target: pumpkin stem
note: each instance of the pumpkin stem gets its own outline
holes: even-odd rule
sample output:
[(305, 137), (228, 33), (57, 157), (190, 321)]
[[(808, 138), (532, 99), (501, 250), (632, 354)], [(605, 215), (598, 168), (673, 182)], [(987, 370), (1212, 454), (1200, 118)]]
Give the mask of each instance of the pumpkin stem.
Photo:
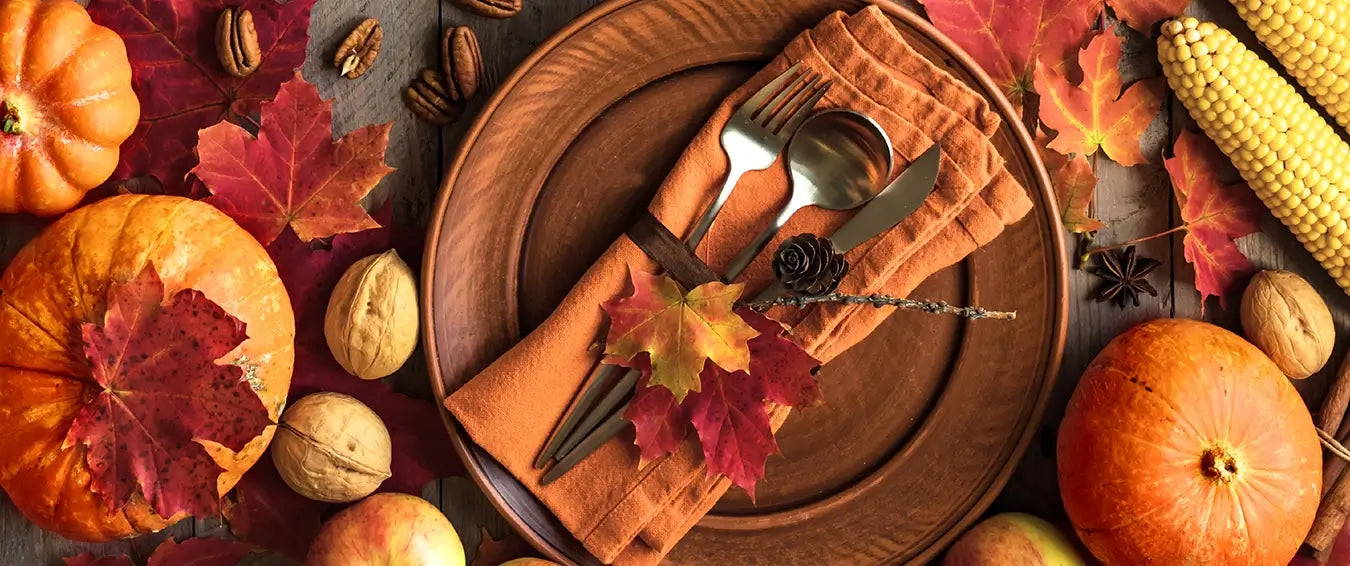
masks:
[(12, 103), (6, 100), (0, 103), (0, 132), (11, 135), (16, 135), (22, 133), (21, 125), (17, 107)]
[(1237, 460), (1228, 450), (1221, 446), (1214, 446), (1207, 449), (1202, 453), (1200, 463), (1201, 473), (1206, 477), (1225, 483), (1233, 481), (1239, 472)]

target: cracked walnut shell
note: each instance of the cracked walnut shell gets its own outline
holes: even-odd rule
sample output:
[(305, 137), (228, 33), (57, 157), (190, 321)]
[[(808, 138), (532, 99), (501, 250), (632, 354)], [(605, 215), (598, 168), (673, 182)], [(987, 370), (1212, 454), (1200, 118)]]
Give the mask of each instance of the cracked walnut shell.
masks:
[(271, 445), (273, 461), (282, 479), (297, 493), (313, 500), (332, 503), (344, 503), (358, 500), (374, 492), (391, 474), (392, 447), (389, 433), (379, 416), (355, 398), (338, 393), (320, 392), (303, 397), (283, 413), (280, 425)]

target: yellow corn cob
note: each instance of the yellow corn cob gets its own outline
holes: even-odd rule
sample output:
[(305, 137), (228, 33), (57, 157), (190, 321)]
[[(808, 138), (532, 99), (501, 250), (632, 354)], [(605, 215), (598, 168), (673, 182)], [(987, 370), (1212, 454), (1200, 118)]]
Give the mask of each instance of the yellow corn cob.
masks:
[(1350, 9), (1345, 0), (1230, 0), (1261, 42), (1269, 48), (1287, 70), (1327, 111), (1343, 127), (1350, 128), (1350, 51)]
[(1158, 43), (1159, 58), (1171, 88), (1203, 130), (1233, 162), (1261, 200), (1285, 224), (1341, 286), (1350, 294), (1350, 270), (1346, 267), (1350, 254), (1350, 236), (1347, 232), (1347, 221), (1350, 217), (1350, 146), (1280, 75), (1227, 31), (1208, 22), (1202, 23), (1191, 17), (1165, 22)]

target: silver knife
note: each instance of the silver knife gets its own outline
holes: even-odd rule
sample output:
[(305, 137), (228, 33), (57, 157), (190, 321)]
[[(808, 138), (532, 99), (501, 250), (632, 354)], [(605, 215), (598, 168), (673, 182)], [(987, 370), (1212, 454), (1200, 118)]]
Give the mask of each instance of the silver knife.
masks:
[[(941, 147), (935, 144), (914, 160), (906, 170), (848, 221), (829, 237), (838, 252), (847, 252), (866, 241), (891, 229), (919, 208), (934, 189), (940, 166)], [(561, 459), (541, 477), (540, 485), (546, 485), (559, 478), (586, 457), (623, 430), (626, 423), (622, 416), (628, 406), (625, 402), (579, 442), (566, 451), (560, 450)], [(630, 371), (612, 391), (610, 395), (624, 395), (635, 387), (638, 373)], [(756, 297), (754, 303), (775, 299), (785, 292), (780, 283), (775, 283)]]

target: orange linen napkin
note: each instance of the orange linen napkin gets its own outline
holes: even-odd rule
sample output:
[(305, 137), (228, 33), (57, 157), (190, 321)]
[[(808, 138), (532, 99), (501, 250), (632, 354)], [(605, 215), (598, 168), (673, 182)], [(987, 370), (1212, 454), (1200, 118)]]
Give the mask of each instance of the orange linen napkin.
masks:
[[(875, 6), (850, 17), (837, 13), (792, 41), (781, 55), (723, 103), (690, 145), (659, 190), (648, 209), (677, 235), (687, 232), (713, 196), (729, 166), (717, 139), (731, 112), (760, 87), (798, 61), (836, 82), (821, 106), (850, 108), (874, 116), (896, 144), (897, 172), (936, 142), (944, 150), (936, 189), (921, 208), (895, 228), (848, 253), (852, 269), (840, 287), (841, 292), (906, 294), (931, 274), (960, 260), (1029, 212), (1032, 203), (989, 140), (1001, 123), (982, 97), (914, 51)], [(657, 563), (730, 486), (723, 478), (708, 478), (695, 434), (673, 455), (639, 469), (638, 452), (628, 440), (612, 440), (556, 482), (544, 487), (532, 462), (595, 364), (596, 356), (587, 349), (607, 323), (599, 304), (626, 293), (630, 269), (655, 271), (659, 268), (626, 237), (619, 238), (590, 269), (550, 317), (514, 347), (444, 402), (467, 433), (535, 494), (588, 549), (605, 563), (644, 565)], [(781, 165), (767, 171), (749, 174), (741, 181), (697, 254), (717, 271), (774, 216), (787, 199), (787, 172)], [(890, 312), (881, 309), (831, 305), (803, 311), (780, 311), (794, 324), (793, 337), (820, 360), (827, 361), (865, 337)], [(767, 250), (774, 250), (782, 239), (803, 232), (829, 234), (849, 218), (851, 213), (810, 209), (797, 213)], [(742, 277), (752, 293), (771, 281), (770, 252), (765, 252)], [(774, 411), (775, 427), (782, 423), (789, 411)]]

